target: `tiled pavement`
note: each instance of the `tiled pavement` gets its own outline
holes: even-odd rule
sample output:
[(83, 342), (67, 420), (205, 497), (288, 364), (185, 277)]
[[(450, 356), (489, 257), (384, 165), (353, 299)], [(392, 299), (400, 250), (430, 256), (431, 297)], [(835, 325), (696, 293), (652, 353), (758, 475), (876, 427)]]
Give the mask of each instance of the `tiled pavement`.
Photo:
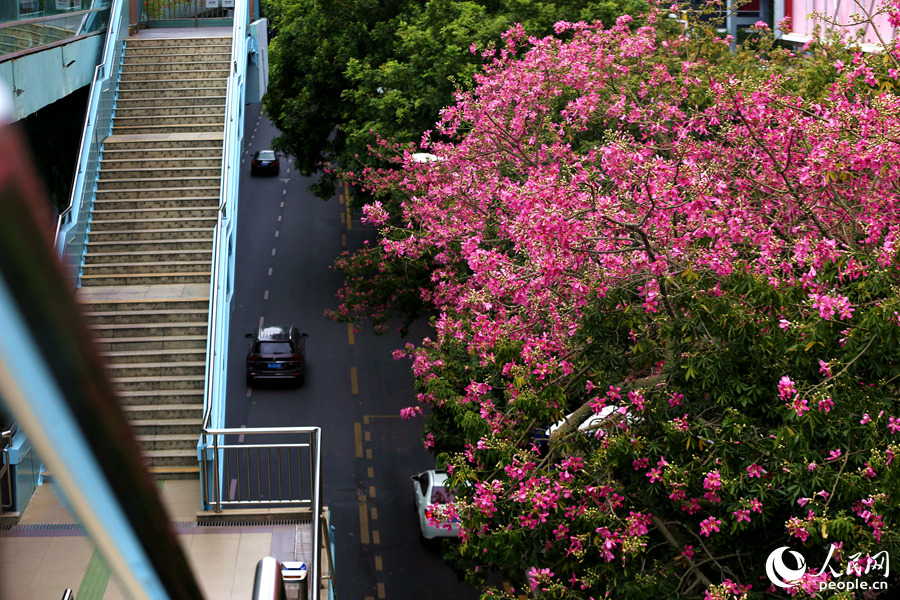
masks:
[[(15, 527), (0, 531), (0, 600), (59, 600), (67, 588), (74, 590), (76, 600), (125, 600), (129, 597), (122, 591), (115, 575), (111, 575), (104, 559), (56, 497), (50, 484), (40, 486)], [(297, 544), (304, 532), (303, 525), (281, 525), (206, 527), (197, 526), (196, 518), (199, 508), (199, 484), (195, 481), (174, 480), (161, 482), (162, 497), (205, 598), (224, 600), (250, 600), (256, 564), (264, 556), (273, 556), (281, 561), (310, 560), (299, 555), (304, 544)]]

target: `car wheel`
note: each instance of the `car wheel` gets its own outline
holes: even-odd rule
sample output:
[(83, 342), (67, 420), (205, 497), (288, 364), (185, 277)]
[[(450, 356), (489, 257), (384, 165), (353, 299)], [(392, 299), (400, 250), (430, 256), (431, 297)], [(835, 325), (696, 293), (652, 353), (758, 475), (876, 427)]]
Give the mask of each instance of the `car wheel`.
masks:
[(296, 383), (297, 388), (304, 386), (305, 382), (305, 375), (301, 375), (296, 378), (295, 384)]
[(246, 376), (246, 383), (247, 387), (252, 387), (254, 380), (252, 375), (248, 374)]

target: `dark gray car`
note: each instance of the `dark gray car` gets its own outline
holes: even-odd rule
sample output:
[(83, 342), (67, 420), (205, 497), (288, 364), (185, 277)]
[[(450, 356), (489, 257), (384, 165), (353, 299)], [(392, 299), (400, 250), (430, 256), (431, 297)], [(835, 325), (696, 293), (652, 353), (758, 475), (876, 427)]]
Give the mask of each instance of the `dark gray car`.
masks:
[(247, 358), (247, 384), (252, 385), (254, 381), (264, 379), (294, 381), (299, 386), (304, 384), (306, 372), (305, 345), (308, 334), (302, 333), (295, 327), (270, 326), (261, 328), (254, 334), (250, 332), (244, 336), (251, 340)]

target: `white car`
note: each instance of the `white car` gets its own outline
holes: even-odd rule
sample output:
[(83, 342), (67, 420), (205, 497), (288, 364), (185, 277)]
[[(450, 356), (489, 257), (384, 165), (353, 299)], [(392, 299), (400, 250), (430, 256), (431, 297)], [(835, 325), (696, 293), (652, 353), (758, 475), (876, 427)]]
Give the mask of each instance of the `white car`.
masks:
[[(446, 505), (453, 502), (454, 497), (453, 490), (444, 486), (448, 478), (446, 472), (431, 469), (420, 473), (412, 477), (416, 509), (419, 521), (421, 534), (424, 539), (432, 539), (440, 537), (459, 537), (459, 525), (458, 520), (444, 514)], [(441, 523), (440, 527), (432, 525), (431, 522)]]

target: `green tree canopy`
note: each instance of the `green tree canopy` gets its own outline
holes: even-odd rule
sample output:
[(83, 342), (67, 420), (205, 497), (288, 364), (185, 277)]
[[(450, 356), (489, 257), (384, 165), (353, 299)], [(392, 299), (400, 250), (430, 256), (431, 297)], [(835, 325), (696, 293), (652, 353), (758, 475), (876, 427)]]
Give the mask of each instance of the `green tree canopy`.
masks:
[(375, 134), (400, 143), (415, 143), (438, 120), (440, 109), (452, 102), (455, 89), (468, 87), (482, 60), (470, 47), (482, 49), (499, 41), (501, 33), (519, 22), (528, 34), (540, 36), (552, 33), (554, 22), (583, 20), (610, 23), (623, 13), (637, 14), (644, 9), (644, 0), (621, 0), (617, 2), (508, 0), (457, 1), (453, 0), (268, 0), (266, 7), (277, 33), (270, 46), (270, 83), (263, 109), (282, 134), (275, 141), (276, 148), (293, 156), (300, 173), (323, 175), (315, 190), (326, 199), (334, 192), (335, 169), (359, 170), (374, 163), (368, 148), (375, 143)]

